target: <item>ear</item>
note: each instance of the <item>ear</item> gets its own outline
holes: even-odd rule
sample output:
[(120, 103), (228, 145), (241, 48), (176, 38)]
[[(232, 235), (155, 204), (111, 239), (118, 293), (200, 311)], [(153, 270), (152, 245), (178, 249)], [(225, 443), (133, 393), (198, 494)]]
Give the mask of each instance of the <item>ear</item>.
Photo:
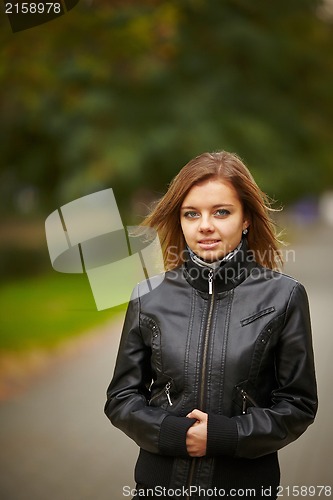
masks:
[(250, 225), (250, 221), (247, 219), (246, 218), (243, 222), (243, 230), (248, 229)]

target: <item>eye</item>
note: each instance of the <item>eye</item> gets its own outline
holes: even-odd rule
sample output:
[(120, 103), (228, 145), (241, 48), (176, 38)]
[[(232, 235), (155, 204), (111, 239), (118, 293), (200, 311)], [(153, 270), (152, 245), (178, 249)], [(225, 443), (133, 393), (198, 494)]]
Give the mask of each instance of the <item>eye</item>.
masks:
[(199, 213), (195, 211), (188, 211), (184, 212), (183, 216), (186, 218), (191, 219), (199, 217)]
[(221, 209), (223, 208), (216, 210), (217, 211), (213, 214), (218, 216), (220, 217), (223, 217), (229, 215), (230, 215), (230, 211), (226, 209)]

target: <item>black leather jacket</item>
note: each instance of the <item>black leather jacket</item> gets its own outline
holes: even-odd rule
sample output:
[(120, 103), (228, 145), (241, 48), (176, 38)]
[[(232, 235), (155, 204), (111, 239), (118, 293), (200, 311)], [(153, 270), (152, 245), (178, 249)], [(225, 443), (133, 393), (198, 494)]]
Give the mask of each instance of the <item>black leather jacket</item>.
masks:
[[(136, 472), (136, 481), (151, 484), (166, 480), (162, 472), (151, 475), (151, 467), (169, 469), (168, 487), (175, 487), (190, 483), (208, 487), (212, 484), (216, 466), (221, 467), (221, 458), (239, 459), (254, 459), (276, 455), (276, 451), (299, 437), (314, 420), (317, 407), (316, 385), (307, 296), (303, 286), (291, 277), (266, 269), (254, 262), (244, 243), (242, 248), (231, 261), (225, 262), (213, 277), (207, 268), (202, 269), (190, 259), (182, 266), (166, 273), (163, 283), (147, 294), (147, 282), (137, 285), (128, 307), (115, 370), (109, 389), (105, 412), (115, 426), (122, 430), (140, 446), (141, 450)], [(188, 456), (185, 443), (186, 433), (193, 420), (185, 417), (194, 407), (208, 413), (207, 456), (201, 459), (193, 459)], [(208, 283), (212, 278), (212, 294), (208, 294)]]

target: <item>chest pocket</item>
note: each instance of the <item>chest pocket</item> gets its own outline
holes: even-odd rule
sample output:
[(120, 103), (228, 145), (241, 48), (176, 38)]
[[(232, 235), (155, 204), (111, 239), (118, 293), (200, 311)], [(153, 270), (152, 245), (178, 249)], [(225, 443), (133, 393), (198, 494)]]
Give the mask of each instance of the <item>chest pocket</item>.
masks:
[(247, 325), (257, 320), (262, 317), (272, 313), (275, 311), (275, 307), (273, 306), (271, 306), (249, 316), (245, 318), (240, 321), (242, 327)]
[[(258, 324), (259, 328), (257, 337), (254, 346), (250, 368), (248, 376), (249, 381), (255, 384), (258, 376), (265, 351), (268, 343), (271, 338), (273, 333), (276, 328), (278, 322), (279, 324), (279, 317), (270, 318), (269, 315), (272, 315), (276, 310), (274, 306), (270, 306), (255, 313), (241, 320), (241, 325), (244, 329), (252, 327), (252, 324), (260, 319), (265, 318), (264, 323)], [(266, 316), (269, 321), (267, 323)]]
[[(263, 326), (256, 339), (254, 346), (248, 379), (255, 385), (262, 364), (265, 351), (270, 350), (272, 355), (278, 340), (278, 333), (283, 325), (284, 317), (283, 313), (276, 316), (274, 316), (270, 321)], [(275, 311), (275, 307), (270, 307), (245, 319), (247, 321), (243, 326), (253, 323), (254, 321)], [(270, 348), (267, 347), (269, 343)]]

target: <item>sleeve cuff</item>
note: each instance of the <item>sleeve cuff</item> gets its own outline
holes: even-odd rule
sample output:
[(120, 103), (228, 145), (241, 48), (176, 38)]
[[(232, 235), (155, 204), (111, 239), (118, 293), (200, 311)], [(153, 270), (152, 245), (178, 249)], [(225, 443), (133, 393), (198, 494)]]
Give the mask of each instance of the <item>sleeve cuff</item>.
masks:
[(208, 416), (207, 439), (207, 456), (226, 455), (231, 456), (235, 455), (238, 439), (238, 435), (237, 424), (235, 420), (222, 415), (210, 414)]
[(162, 455), (189, 457), (186, 446), (186, 436), (187, 430), (197, 421), (195, 419), (184, 417), (179, 417), (170, 415), (164, 419), (161, 425), (159, 440), (159, 446)]

